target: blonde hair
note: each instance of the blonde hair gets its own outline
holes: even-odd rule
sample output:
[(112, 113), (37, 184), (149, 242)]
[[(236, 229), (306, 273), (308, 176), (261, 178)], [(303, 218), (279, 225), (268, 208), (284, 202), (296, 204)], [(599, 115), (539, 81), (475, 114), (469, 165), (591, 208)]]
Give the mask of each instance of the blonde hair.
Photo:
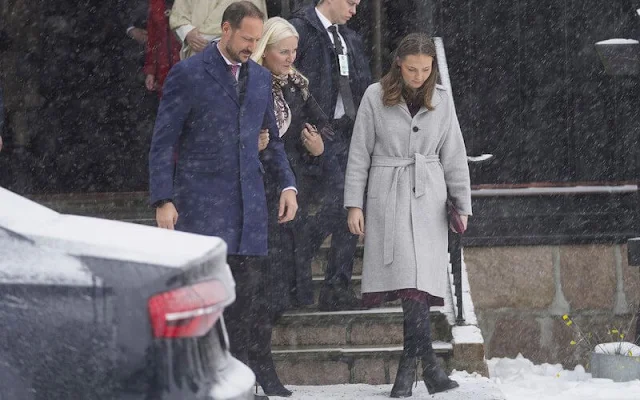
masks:
[(263, 56), (268, 46), (272, 46), (282, 40), (293, 36), (299, 39), (299, 35), (295, 27), (285, 19), (280, 17), (272, 17), (267, 20), (264, 25), (262, 38), (260, 39), (254, 52), (251, 58), (261, 66), (263, 62)]

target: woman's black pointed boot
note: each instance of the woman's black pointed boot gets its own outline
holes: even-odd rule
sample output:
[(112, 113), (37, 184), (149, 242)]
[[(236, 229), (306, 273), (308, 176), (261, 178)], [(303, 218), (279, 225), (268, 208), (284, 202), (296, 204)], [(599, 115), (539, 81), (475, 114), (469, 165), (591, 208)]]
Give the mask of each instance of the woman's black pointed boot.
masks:
[(404, 398), (412, 396), (412, 387), (416, 379), (417, 367), (417, 360), (415, 356), (411, 356), (403, 352), (399, 364), (394, 384), (391, 391), (390, 398)]
[(405, 324), (409, 325), (410, 331), (415, 333), (414, 338), (416, 349), (416, 354), (422, 359), (423, 378), (428, 390), (430, 394), (449, 390), (458, 387), (458, 383), (450, 379), (439, 364), (434, 350), (432, 344), (430, 324), (429, 304), (413, 300), (403, 300), (402, 304), (405, 317)]
[(403, 308), (403, 352), (399, 363), (397, 372), (390, 396), (392, 398), (404, 398), (412, 396), (412, 385), (416, 382), (417, 374), (417, 341), (419, 337), (417, 319), (419, 315), (419, 311), (416, 307), (417, 304), (411, 301), (403, 300), (402, 304)]
[(281, 382), (277, 373), (272, 354), (271, 344), (272, 334), (272, 328), (277, 318), (276, 316), (270, 316), (266, 309), (262, 309), (256, 317), (252, 327), (251, 335), (253, 343), (249, 350), (249, 365), (256, 375), (256, 382), (260, 385), (267, 396), (291, 397), (292, 392), (285, 387)]
[(431, 394), (447, 391), (459, 387), (459, 384), (455, 381), (450, 379), (446, 373), (438, 363), (435, 352), (431, 347), (431, 351), (427, 352), (422, 358), (423, 378), (428, 391)]

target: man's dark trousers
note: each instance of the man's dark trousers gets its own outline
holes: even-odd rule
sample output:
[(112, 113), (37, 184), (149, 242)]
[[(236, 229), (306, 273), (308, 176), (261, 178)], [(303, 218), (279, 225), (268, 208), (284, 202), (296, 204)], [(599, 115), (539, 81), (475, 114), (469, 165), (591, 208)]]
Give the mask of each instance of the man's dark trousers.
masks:
[(301, 235), (307, 239), (305, 250), (295, 256), (303, 258), (300, 262), (310, 264), (314, 255), (328, 235), (332, 236), (325, 276), (324, 286), (320, 301), (332, 300), (324, 297), (323, 292), (345, 291), (349, 288), (358, 240), (358, 236), (351, 234), (347, 224), (347, 212), (344, 208), (344, 179), (348, 157), (348, 152), (353, 122), (347, 116), (333, 122), (335, 133), (333, 140), (325, 142), (325, 151), (331, 154), (331, 159), (326, 161), (333, 163), (327, 172), (326, 186), (316, 214), (309, 217), (309, 222), (304, 224), (306, 231)]
[(256, 303), (254, 299), (257, 294), (257, 290), (260, 277), (260, 257), (228, 255), (227, 260), (236, 284), (236, 301), (226, 308), (224, 312), (225, 323), (228, 333), (232, 355), (248, 366), (249, 360), (248, 351), (251, 344), (251, 338), (250, 331), (252, 323), (257, 320), (256, 309)]

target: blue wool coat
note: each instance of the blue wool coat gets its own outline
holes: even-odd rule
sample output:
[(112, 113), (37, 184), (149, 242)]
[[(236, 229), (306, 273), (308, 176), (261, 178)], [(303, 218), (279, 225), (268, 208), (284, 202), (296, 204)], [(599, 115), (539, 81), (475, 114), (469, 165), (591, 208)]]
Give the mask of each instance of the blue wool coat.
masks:
[[(295, 179), (288, 162), (275, 120), (271, 88), (271, 73), (251, 60), (243, 68), (248, 68), (245, 95), (241, 104), (236, 91), (236, 83), (215, 43), (204, 51), (177, 64), (172, 68), (165, 83), (154, 130), (149, 159), (151, 204), (164, 199), (172, 199), (179, 213), (176, 230), (220, 237), (226, 241), (229, 254), (259, 256), (267, 254), (267, 212), (263, 176), (265, 172), (262, 162), (275, 174), (281, 189), (295, 185)], [(270, 130), (270, 141), (260, 160), (258, 149), (259, 130), (264, 127)]]

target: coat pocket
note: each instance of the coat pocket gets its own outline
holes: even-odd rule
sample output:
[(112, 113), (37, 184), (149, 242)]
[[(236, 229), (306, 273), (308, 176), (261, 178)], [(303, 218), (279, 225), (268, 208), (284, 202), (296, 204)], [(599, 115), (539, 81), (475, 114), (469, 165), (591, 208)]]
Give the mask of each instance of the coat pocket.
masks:
[(212, 173), (216, 173), (220, 172), (220, 165), (219, 160), (208, 158), (210, 159), (203, 159), (188, 157), (183, 157), (180, 161), (178, 168), (184, 171), (189, 172)]

